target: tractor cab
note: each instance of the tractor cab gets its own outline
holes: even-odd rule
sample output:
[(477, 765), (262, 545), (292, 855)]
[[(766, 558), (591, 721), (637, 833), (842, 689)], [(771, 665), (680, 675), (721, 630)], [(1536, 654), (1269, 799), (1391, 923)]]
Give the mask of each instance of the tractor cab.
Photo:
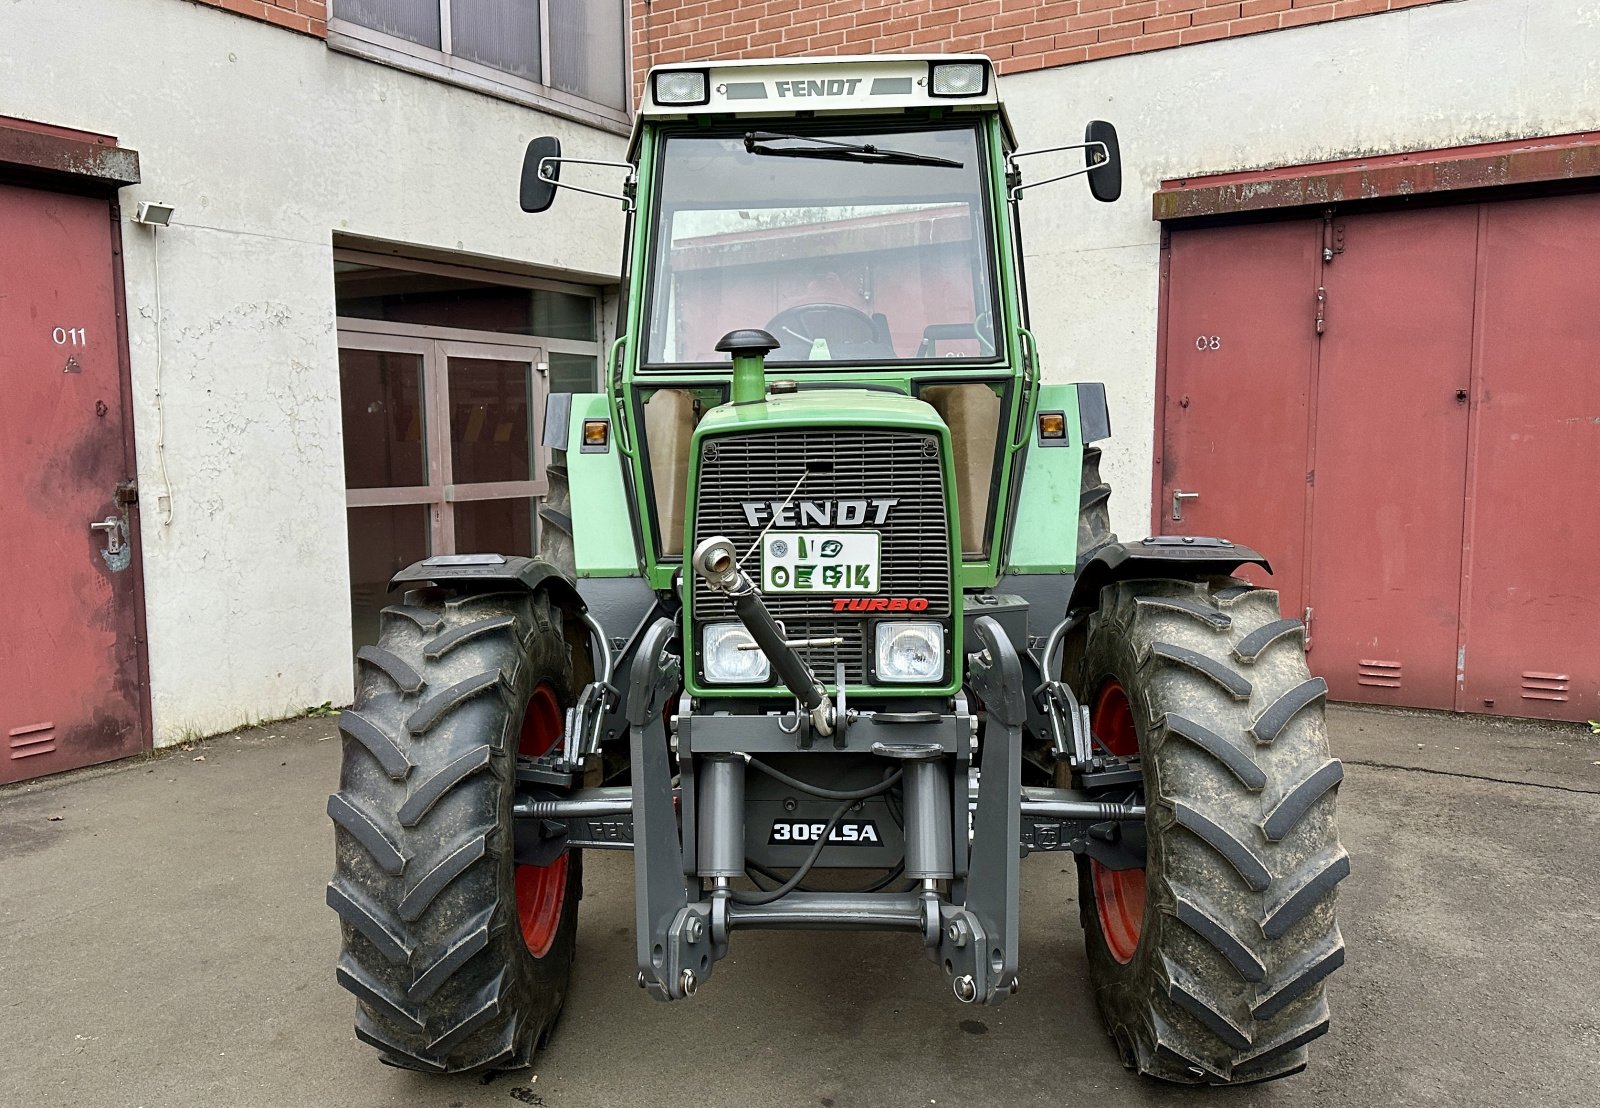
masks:
[[(779, 60), (656, 67), (648, 76), (630, 147), (624, 202), (629, 214), (625, 334), (611, 369), (621, 433), (643, 446), (634, 462), (645, 508), (638, 519), (645, 572), (659, 585), (670, 579), (690, 542), (692, 439), (706, 413), (729, 399), (731, 355), (718, 344), (735, 329), (763, 330), (777, 345), (764, 355), (764, 371), (789, 410), (832, 403), (824, 394), (844, 387), (898, 395), (928, 408), (949, 434), (959, 576), (991, 586), (1003, 568), (1004, 513), (1021, 475), (1014, 461), (1038, 402), (1038, 370), (1023, 299), (1017, 203), (1022, 187), (1017, 146), (988, 58), (974, 55)], [(558, 142), (543, 138), (530, 145), (523, 175), (523, 207), (542, 211), (565, 182)], [(1084, 141), (1032, 153), (1084, 150), (1097, 195), (1116, 197), (1115, 132), (1098, 122)]]

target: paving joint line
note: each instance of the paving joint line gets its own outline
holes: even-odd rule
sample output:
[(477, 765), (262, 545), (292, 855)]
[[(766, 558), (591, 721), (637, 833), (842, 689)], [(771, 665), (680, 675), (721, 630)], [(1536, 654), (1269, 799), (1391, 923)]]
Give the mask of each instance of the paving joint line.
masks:
[(1600, 795), (1600, 790), (1574, 787), (1565, 785), (1508, 779), (1462, 772), (1366, 760), (1343, 758), (1342, 764), (1420, 773), (1500, 784), (1558, 791), (1592, 796)]

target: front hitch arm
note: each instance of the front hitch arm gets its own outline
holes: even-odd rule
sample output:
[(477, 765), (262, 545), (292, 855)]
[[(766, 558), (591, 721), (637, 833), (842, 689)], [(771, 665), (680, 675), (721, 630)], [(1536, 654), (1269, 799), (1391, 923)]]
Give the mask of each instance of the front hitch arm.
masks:
[(694, 570), (712, 587), (728, 596), (736, 614), (771, 664), (778, 677), (796, 698), (818, 733), (825, 736), (833, 735), (836, 723), (836, 712), (824, 686), (789, 644), (768, 611), (754, 583), (738, 564), (732, 542), (723, 536), (713, 536), (697, 544), (691, 559)]

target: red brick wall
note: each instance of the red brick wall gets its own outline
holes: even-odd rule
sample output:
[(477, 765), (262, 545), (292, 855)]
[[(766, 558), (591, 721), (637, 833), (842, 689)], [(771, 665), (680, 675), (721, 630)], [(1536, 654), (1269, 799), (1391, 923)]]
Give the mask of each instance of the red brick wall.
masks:
[(1014, 73), (1410, 7), (1441, 0), (978, 0), (634, 0), (632, 25), (636, 87), (652, 62), (823, 54), (978, 51), (990, 55), (1002, 73)]
[(327, 33), (327, 0), (193, 0), (196, 2), (275, 24), (302, 33), (325, 38)]

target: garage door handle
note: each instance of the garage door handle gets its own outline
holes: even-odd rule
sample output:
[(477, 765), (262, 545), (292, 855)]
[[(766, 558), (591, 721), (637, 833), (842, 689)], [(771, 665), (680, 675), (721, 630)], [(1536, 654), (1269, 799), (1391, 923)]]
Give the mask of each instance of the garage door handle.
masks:
[(1188, 499), (1198, 499), (1200, 495), (1198, 492), (1175, 490), (1172, 495), (1172, 510), (1171, 517), (1173, 521), (1182, 522), (1182, 501)]

